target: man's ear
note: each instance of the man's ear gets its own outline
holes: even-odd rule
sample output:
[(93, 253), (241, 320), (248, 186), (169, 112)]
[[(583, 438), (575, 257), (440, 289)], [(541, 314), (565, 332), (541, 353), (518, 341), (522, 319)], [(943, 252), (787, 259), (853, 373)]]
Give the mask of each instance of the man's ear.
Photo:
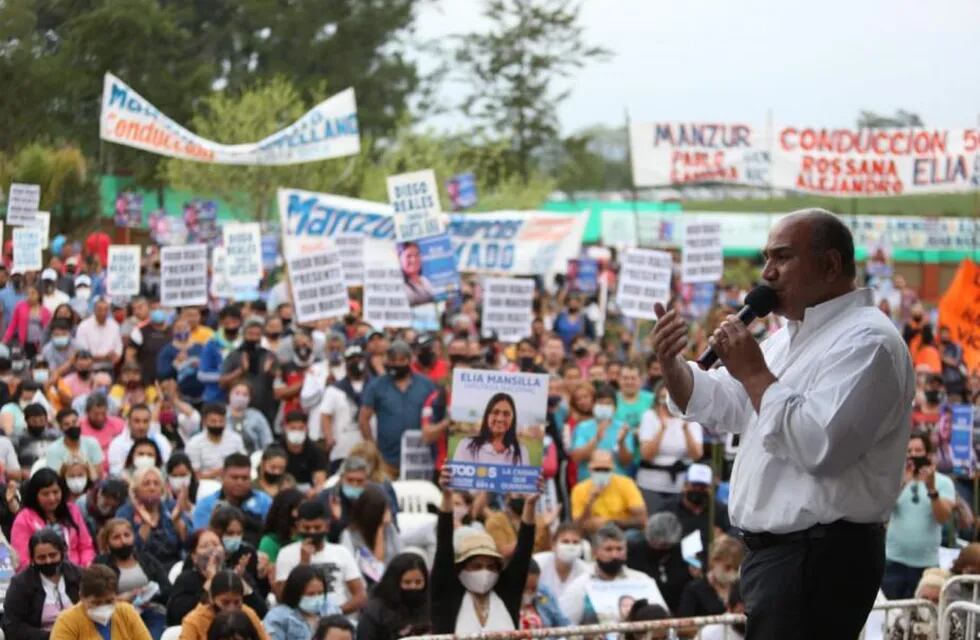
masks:
[(826, 278), (828, 282), (834, 282), (843, 275), (843, 260), (840, 251), (834, 249), (830, 249), (824, 252), (825, 270)]

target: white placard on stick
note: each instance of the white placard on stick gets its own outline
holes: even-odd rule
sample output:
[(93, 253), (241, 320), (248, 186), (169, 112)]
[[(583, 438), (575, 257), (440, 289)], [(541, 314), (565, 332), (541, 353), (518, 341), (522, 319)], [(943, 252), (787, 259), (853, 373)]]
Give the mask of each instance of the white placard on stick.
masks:
[(415, 172), (389, 176), (387, 182), (389, 200), (392, 206), (397, 240), (403, 242), (440, 234), (443, 230), (441, 220), (441, 207), (434, 172), (430, 169)]
[(397, 266), (389, 266), (378, 264), (370, 264), (365, 267), (363, 302), (363, 321), (377, 328), (391, 327), (396, 328), (407, 328), (412, 326), (412, 312), (407, 298), (403, 274)]
[(531, 334), (532, 310), (534, 291), (534, 280), (519, 278), (486, 278), (484, 285), (484, 298), (482, 318), (482, 328), (484, 332), (494, 331), (501, 342), (516, 342)]
[(208, 297), (208, 282), (207, 277), (208, 257), (206, 244), (192, 244), (181, 246), (169, 246), (161, 247), (161, 270), (160, 297), (161, 305), (167, 307), (176, 307), (200, 305), (206, 304)]
[(654, 304), (658, 302), (666, 305), (670, 298), (670, 284), (672, 272), (672, 257), (668, 252), (644, 249), (630, 249), (622, 256), (618, 290), (616, 299), (620, 312), (628, 317), (639, 319), (656, 319)]
[(681, 280), (685, 283), (716, 282), (723, 278), (724, 263), (722, 247), (721, 222), (688, 221), (685, 226), (685, 233), (682, 256)]
[(262, 268), (261, 226), (257, 223), (231, 223), (223, 225), (223, 241), (225, 252), (225, 272), (229, 282), (233, 285), (256, 285), (262, 278)]
[(365, 248), (365, 235), (357, 233), (341, 233), (334, 237), (334, 242), (340, 255), (344, 279), (347, 287), (363, 286), (364, 282), (365, 258), (364, 254)]
[(35, 221), (31, 226), (35, 226), (41, 230), (42, 245), (42, 249), (49, 249), (50, 219), (51, 215), (50, 212), (38, 211), (35, 215)]
[(211, 257), (211, 270), (210, 295), (216, 298), (223, 298), (227, 299), (232, 297), (234, 292), (233, 287), (227, 278), (226, 269), (226, 253), (224, 247), (213, 247)]
[(28, 271), (37, 271), (43, 269), (41, 231), (38, 227), (28, 226), (26, 227), (15, 227), (12, 232), (13, 248), (13, 272), (24, 273)]
[(315, 252), (310, 252), (287, 258), (295, 312), (299, 324), (325, 319), (337, 318), (349, 312), (349, 301), (343, 275), (339, 253), (335, 249), (328, 248)]
[(133, 296), (138, 295), (140, 287), (140, 245), (110, 245), (108, 251), (108, 261), (106, 277), (106, 291), (111, 296)]
[(8, 225), (30, 225), (34, 224), (40, 201), (41, 193), (39, 185), (34, 184), (12, 183), (10, 187), (7, 204), (7, 215), (6, 220)]

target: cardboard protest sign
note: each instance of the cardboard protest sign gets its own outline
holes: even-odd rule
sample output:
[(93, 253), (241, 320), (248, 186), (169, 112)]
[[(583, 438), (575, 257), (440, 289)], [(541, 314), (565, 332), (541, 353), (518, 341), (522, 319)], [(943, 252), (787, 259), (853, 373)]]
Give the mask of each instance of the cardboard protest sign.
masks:
[(387, 327), (404, 328), (412, 326), (412, 314), (406, 295), (402, 272), (397, 268), (380, 264), (370, 264), (365, 269), (363, 300), (363, 321), (374, 327), (383, 328)]
[(12, 272), (18, 272), (37, 271), (43, 269), (42, 248), (42, 240), (40, 228), (32, 226), (16, 227), (12, 230), (13, 257)]
[(592, 295), (596, 293), (598, 288), (599, 270), (599, 265), (598, 261), (590, 258), (577, 258), (568, 260), (568, 266), (566, 274), (568, 286), (570, 291)]
[(953, 340), (961, 345), (963, 352), (963, 358), (970, 372), (980, 365), (980, 267), (971, 260), (966, 259), (961, 262), (954, 278), (940, 301), (939, 308), (939, 326), (946, 326), (950, 328)]
[(161, 264), (160, 297), (161, 305), (167, 307), (178, 307), (204, 305), (208, 299), (208, 246), (201, 243), (181, 246), (165, 246), (160, 249)]
[(140, 245), (110, 245), (108, 249), (108, 264), (106, 270), (106, 292), (111, 296), (133, 296), (138, 295), (140, 288)]
[(451, 423), (446, 463), (452, 472), (452, 487), (458, 490), (527, 493), (536, 493), (542, 458), (547, 408), (548, 376), (544, 374), (521, 373), (455, 368), (453, 374), (450, 414)]
[(396, 245), (408, 302), (412, 306), (446, 300), (450, 294), (459, 288), (459, 277), (456, 267), (456, 259), (449, 236), (444, 233), (420, 239), (415, 241), (401, 242)]
[(321, 102), (289, 126), (257, 142), (241, 144), (221, 144), (198, 136), (176, 123), (113, 74), (105, 73), (100, 120), (100, 137), (104, 140), (179, 159), (215, 164), (244, 165), (285, 165), (353, 155), (359, 152), (359, 131), (354, 90), (349, 88)]
[(42, 249), (49, 249), (50, 220), (51, 216), (50, 212), (42, 211), (38, 211), (36, 214), (34, 225), (40, 229), (42, 241)]
[(672, 261), (670, 253), (645, 249), (632, 249), (623, 254), (616, 299), (621, 313), (628, 317), (639, 319), (656, 319), (653, 305), (657, 302), (666, 305), (670, 298), (670, 289), (672, 270)]
[(721, 224), (716, 222), (698, 221), (687, 221), (685, 228), (685, 234), (682, 255), (681, 281), (685, 283), (716, 282), (723, 278), (724, 264), (721, 231)]
[(501, 342), (515, 342), (530, 335), (533, 316), (532, 309), (534, 290), (534, 280), (515, 278), (487, 278), (484, 283), (484, 294), (481, 329), (485, 332), (494, 331)]
[(974, 406), (970, 404), (955, 404), (950, 407), (951, 413), (950, 455), (954, 475), (970, 477), (972, 473), (974, 461), (973, 433), (974, 425)]
[(33, 225), (39, 207), (41, 195), (40, 186), (35, 184), (11, 183), (7, 203), (6, 224), (11, 225)]
[(441, 208), (434, 173), (431, 169), (387, 177), (388, 193), (394, 216), (396, 237), (399, 241), (406, 242), (442, 233)]
[(363, 286), (364, 282), (365, 258), (365, 238), (363, 234), (353, 233), (341, 233), (334, 238), (335, 245), (340, 256), (345, 283), (349, 287)]
[(225, 253), (225, 274), (232, 285), (257, 285), (262, 278), (262, 239), (261, 228), (258, 223), (230, 223), (223, 226), (223, 242)]
[(301, 324), (324, 319), (337, 318), (349, 312), (349, 301), (341, 267), (340, 257), (335, 249), (326, 248), (319, 251), (288, 257), (287, 261), (297, 322)]
[(426, 480), (433, 480), (434, 464), (430, 445), (423, 441), (421, 430), (406, 430), (402, 436), (399, 472), (401, 480), (411, 480), (415, 479)]

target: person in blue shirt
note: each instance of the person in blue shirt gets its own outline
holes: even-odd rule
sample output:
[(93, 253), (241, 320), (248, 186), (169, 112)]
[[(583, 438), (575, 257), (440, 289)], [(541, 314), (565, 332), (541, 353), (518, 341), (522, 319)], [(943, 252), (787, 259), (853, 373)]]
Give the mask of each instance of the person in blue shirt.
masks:
[(636, 449), (635, 434), (624, 421), (616, 419), (617, 392), (611, 385), (603, 384), (597, 389), (592, 419), (583, 420), (576, 425), (572, 439), (571, 456), (578, 464), (578, 482), (585, 481), (589, 476), (588, 461), (595, 450), (599, 449), (613, 451), (617, 473), (628, 476), (630, 468), (634, 462)]
[(427, 377), (411, 372), (412, 349), (404, 341), (395, 340), (386, 352), (386, 374), (372, 380), (364, 390), (359, 416), (359, 426), (364, 440), (374, 441), (370, 424), (371, 418), (377, 416), (377, 445), (382, 457), (384, 470), (391, 479), (398, 479), (399, 473), (402, 434), (408, 430), (419, 430), (421, 426), (421, 413), (426, 400), (436, 387)]
[(19, 274), (10, 275), (6, 266), (0, 261), (0, 312), (2, 312), (2, 317), (0, 317), (0, 335), (6, 332), (7, 326), (12, 318), (13, 310), (17, 303), (25, 299), (25, 296), (21, 289), (23, 276)]
[(186, 320), (179, 318), (173, 322), (171, 341), (164, 345), (157, 354), (156, 363), (157, 379), (164, 379), (173, 378), (177, 380), (178, 387), (182, 398), (189, 402), (200, 402), (203, 393), (204, 387), (198, 376), (203, 346), (190, 341), (190, 333), (189, 326)]
[(227, 389), (239, 376), (239, 371), (233, 371), (222, 375), (222, 365), (225, 358), (239, 346), (242, 321), (242, 316), (240, 308), (233, 304), (225, 307), (219, 312), (219, 323), (221, 327), (205, 345), (201, 353), (198, 379), (204, 386), (202, 397), (204, 402), (227, 402)]
[(595, 327), (582, 308), (582, 299), (579, 293), (570, 293), (566, 303), (566, 308), (554, 319), (553, 330), (562, 340), (566, 349), (570, 348), (575, 338), (582, 336), (590, 340), (595, 340)]
[(634, 363), (627, 362), (621, 366), (618, 378), (619, 388), (616, 399), (616, 411), (615, 418), (627, 424), (631, 429), (635, 430), (639, 428), (643, 414), (652, 406), (654, 397), (652, 392), (641, 389), (642, 381), (640, 375), (640, 367)]
[(561, 610), (557, 597), (545, 586), (539, 583), (541, 571), (536, 561), (532, 558), (529, 564), (522, 600), (520, 613), (521, 619), (521, 629), (532, 629), (549, 628), (569, 626), (571, 623)]
[(204, 497), (199, 497), (192, 516), (194, 530), (199, 530), (208, 527), (214, 507), (220, 502), (237, 507), (243, 511), (246, 518), (244, 536), (244, 540), (256, 548), (263, 533), (264, 521), (273, 500), (264, 492), (252, 490), (251, 461), (245, 454), (233, 453), (225, 459), (221, 477), (222, 487), (220, 491)]

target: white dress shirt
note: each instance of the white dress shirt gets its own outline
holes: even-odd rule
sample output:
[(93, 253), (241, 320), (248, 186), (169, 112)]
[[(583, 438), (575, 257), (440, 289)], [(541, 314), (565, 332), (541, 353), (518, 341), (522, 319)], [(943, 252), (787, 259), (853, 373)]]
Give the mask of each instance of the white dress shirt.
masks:
[(900, 491), (914, 395), (914, 373), (908, 349), (890, 320), (874, 306), (869, 289), (860, 289), (807, 309), (802, 322), (790, 321), (761, 345), (769, 369), (779, 379), (764, 392), (757, 415), (743, 386), (722, 367), (705, 372), (690, 362), (695, 382), (684, 419), (696, 421), (710, 429), (741, 434), (732, 476), (729, 508), (732, 524), (750, 532), (787, 533), (843, 519), (858, 523), (885, 523)]
[(104, 324), (98, 324), (94, 314), (80, 323), (76, 331), (75, 340), (75, 345), (77, 349), (90, 351), (94, 357), (101, 357), (111, 353), (121, 356), (123, 352), (123, 347), (120, 328), (118, 324), (111, 316), (107, 317)]

